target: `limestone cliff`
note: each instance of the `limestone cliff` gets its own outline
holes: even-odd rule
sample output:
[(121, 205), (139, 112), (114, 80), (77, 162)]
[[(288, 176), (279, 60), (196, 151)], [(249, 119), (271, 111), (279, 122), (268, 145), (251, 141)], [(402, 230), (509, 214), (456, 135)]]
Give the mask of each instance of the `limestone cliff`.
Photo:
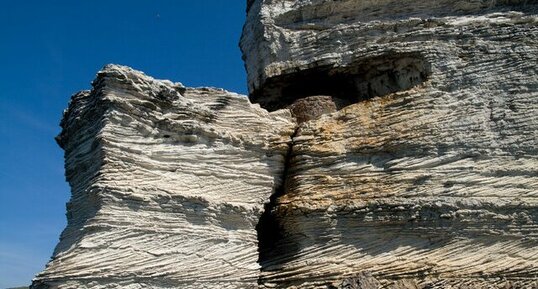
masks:
[(339, 111), (302, 123), (294, 135), (285, 186), (272, 204), (271, 215), (264, 224), (279, 233), (261, 240), (261, 286), (269, 288), (366, 288), (350, 282), (367, 273), (376, 285), (371, 288), (535, 288), (538, 275), (538, 71), (537, 1), (399, 1), (251, 0), (241, 45), (246, 63), (251, 99), (269, 110), (296, 108), (297, 104), (313, 97), (331, 98)]
[(67, 207), (68, 224), (47, 268), (34, 279), (33, 288), (491, 288), (538, 288), (538, 2), (530, 0), (422, 0), (250, 0), (241, 43), (247, 70), (250, 98), (214, 88), (189, 89), (178, 83), (156, 80), (124, 66), (110, 65), (99, 72), (92, 89), (74, 95), (64, 116), (58, 142), (65, 151), (66, 175), (73, 192)]
[(213, 88), (191, 89), (177, 83), (155, 80), (129, 68), (111, 65), (102, 70), (93, 84), (94, 89), (74, 95), (62, 121), (63, 130), (57, 141), (65, 149), (66, 175), (74, 194), (67, 206), (68, 225), (45, 271), (36, 277), (33, 288), (256, 288), (259, 273), (256, 225), (268, 199), (280, 182), (290, 137), (294, 124), (286, 111), (270, 113), (250, 103), (246, 97)]

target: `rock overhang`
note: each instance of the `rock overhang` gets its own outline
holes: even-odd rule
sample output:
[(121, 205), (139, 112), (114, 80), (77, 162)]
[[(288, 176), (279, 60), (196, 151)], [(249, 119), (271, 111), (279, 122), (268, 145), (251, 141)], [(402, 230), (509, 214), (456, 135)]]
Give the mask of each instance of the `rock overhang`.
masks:
[[(414, 0), (402, 1), (387, 0), (377, 1), (364, 1), (352, 0), (338, 1), (256, 0), (250, 1), (247, 17), (240, 43), (247, 72), (248, 89), (253, 102), (259, 102), (264, 106), (266, 96), (286, 99), (288, 97), (274, 92), (274, 83), (282, 83), (281, 79), (296, 79), (298, 75), (316, 71), (352, 67), (361, 62), (366, 63), (371, 56), (394, 57), (399, 54), (416, 54), (423, 55), (427, 61), (436, 62), (435, 51), (431, 46), (440, 43), (460, 40), (458, 33), (446, 33), (450, 30), (466, 30), (466, 26), (480, 26), (484, 29), (505, 22), (506, 24), (531, 21), (536, 11), (536, 1), (515, 0), (491, 1), (473, 1), (469, 0), (451, 1), (418, 1)], [(316, 83), (320, 80), (314, 77), (312, 83)], [(270, 104), (268, 109), (275, 109)]]

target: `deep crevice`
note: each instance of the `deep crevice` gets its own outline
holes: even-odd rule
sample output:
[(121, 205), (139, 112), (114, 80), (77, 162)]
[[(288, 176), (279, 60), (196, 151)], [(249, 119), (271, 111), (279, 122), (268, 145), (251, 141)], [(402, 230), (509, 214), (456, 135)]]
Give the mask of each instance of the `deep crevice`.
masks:
[[(289, 179), (289, 175), (292, 164), (294, 139), (298, 133), (299, 127), (297, 127), (291, 136), (291, 140), (285, 157), (284, 166), (282, 173), (280, 186), (276, 187), (274, 193), (271, 195), (269, 203), (266, 203), (264, 207), (264, 212), (261, 216), (256, 228), (258, 237), (258, 248), (259, 256), (258, 263), (260, 264), (262, 272), (269, 264), (267, 263), (275, 257), (285, 255), (285, 252), (281, 252), (282, 246), (279, 246), (279, 241), (284, 239), (286, 233), (278, 218), (274, 210), (278, 204), (278, 198), (282, 196), (286, 193)], [(262, 284), (261, 276), (258, 283)]]
[(299, 99), (314, 96), (331, 96), (340, 108), (378, 96), (384, 96), (399, 91), (407, 90), (428, 80), (431, 70), (429, 62), (419, 53), (392, 53), (384, 55), (366, 58), (358, 60), (349, 65), (340, 67), (322, 66), (301, 70), (267, 79), (261, 88), (251, 93), (250, 97), (252, 101), (258, 103), (263, 107), (270, 111), (288, 107)]

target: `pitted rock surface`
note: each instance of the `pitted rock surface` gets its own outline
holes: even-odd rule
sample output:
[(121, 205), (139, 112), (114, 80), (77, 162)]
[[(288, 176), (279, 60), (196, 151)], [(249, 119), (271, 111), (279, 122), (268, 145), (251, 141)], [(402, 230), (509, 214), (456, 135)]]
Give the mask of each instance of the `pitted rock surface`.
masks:
[(312, 96), (300, 99), (299, 99), (292, 104), (289, 108), (292, 114), (296, 119), (298, 123), (302, 123), (310, 120), (317, 119), (322, 115), (331, 113), (337, 111), (337, 107), (332, 97), (330, 96)]

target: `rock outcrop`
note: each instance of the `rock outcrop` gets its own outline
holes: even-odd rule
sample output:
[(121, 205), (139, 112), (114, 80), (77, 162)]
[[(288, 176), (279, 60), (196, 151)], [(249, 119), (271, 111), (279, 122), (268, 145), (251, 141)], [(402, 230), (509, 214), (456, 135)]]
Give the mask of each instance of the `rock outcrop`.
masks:
[(386, 288), (536, 288), (538, 276), (538, 71), (538, 6), (536, 1), (398, 1), (259, 0), (251, 2), (241, 44), (246, 62), (251, 99), (269, 110), (289, 108), (293, 111), (299, 102), (304, 116), (310, 104), (316, 116), (320, 105), (311, 101), (321, 95), (334, 100), (340, 110), (300, 124), (293, 138), (285, 186), (273, 202), (266, 226), (279, 233), (260, 243), (262, 271), (260, 285), (270, 288), (379, 288), (371, 282), (356, 281), (359, 274), (368, 274)]
[(91, 89), (74, 95), (63, 119), (58, 142), (65, 150), (66, 174), (73, 193), (67, 208), (68, 224), (47, 268), (35, 278), (32, 288), (402, 288), (538, 288), (538, 266), (538, 2), (526, 0), (441, 0), (437, 1), (351, 0), (250, 0), (241, 44), (247, 68), (250, 98), (214, 88), (192, 89), (176, 83), (154, 79), (124, 66), (109, 65), (100, 72)]
[(275, 187), (280, 183), (291, 133), (295, 126), (288, 111), (270, 113), (250, 103), (246, 97), (213, 88), (191, 89), (177, 83), (155, 80), (129, 68), (111, 65), (100, 71), (91, 91), (85, 91), (74, 95), (62, 121), (63, 130), (57, 141), (65, 149), (66, 175), (74, 194), (67, 206), (68, 225), (45, 271), (36, 277), (33, 288), (256, 288), (259, 273), (256, 225)]

